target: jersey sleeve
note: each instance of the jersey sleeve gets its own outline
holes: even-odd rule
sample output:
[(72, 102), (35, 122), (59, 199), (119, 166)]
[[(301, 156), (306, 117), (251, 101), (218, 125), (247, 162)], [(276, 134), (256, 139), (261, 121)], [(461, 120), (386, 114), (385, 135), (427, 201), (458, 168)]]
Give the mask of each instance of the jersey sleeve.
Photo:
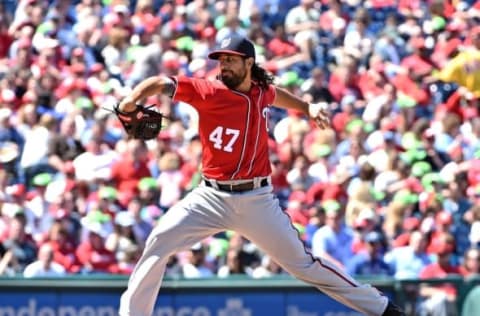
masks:
[(174, 92), (173, 99), (175, 101), (179, 101), (187, 103), (195, 107), (200, 106), (206, 100), (208, 96), (213, 95), (215, 91), (215, 87), (213, 85), (210, 81), (204, 79), (192, 78), (184, 76), (174, 76), (171, 77), (174, 81), (176, 85), (175, 94)]

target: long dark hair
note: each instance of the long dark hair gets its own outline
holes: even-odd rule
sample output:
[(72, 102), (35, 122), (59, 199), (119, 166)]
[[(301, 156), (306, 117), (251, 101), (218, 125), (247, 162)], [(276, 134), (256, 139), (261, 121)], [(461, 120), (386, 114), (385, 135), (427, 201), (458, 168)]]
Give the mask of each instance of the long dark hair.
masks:
[(268, 86), (274, 82), (274, 76), (266, 71), (266, 70), (259, 66), (256, 63), (252, 65), (251, 74), (252, 80), (256, 81), (262, 89), (268, 89)]

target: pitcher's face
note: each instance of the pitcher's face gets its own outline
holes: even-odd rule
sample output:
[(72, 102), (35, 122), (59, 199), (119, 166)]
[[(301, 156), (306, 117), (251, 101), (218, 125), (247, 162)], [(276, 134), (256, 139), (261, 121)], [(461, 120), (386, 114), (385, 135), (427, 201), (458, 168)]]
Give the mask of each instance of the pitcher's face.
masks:
[(246, 80), (248, 70), (247, 66), (246, 59), (240, 56), (224, 54), (218, 58), (220, 70), (220, 79), (228, 88), (232, 89), (236, 89), (240, 85)]

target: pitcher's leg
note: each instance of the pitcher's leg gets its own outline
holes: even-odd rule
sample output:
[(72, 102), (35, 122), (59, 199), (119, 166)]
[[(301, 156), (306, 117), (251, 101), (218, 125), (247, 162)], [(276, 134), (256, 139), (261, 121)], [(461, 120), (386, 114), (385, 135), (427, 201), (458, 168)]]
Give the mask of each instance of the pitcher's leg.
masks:
[[(200, 194), (192, 192), (187, 198), (168, 211), (161, 219), (148, 238), (144, 251), (129, 279), (127, 290), (121, 295), (119, 312), (120, 316), (151, 316), (157, 298), (168, 257), (172, 254), (188, 248), (197, 242), (221, 230), (222, 224), (222, 219), (219, 213), (208, 208), (208, 201), (203, 205), (196, 203), (205, 201), (204, 197)], [(189, 203), (195, 195), (197, 201)]]
[(277, 200), (267, 196), (251, 197), (249, 202), (251, 206), (243, 205), (242, 210), (245, 220), (236, 226), (237, 231), (256, 244), (281, 266), (292, 275), (316, 287), (329, 296), (350, 307), (367, 315), (381, 316), (388, 304), (388, 299), (380, 294), (376, 289), (368, 285), (360, 284), (340, 269), (327, 261), (319, 258), (315, 258), (305, 249), (296, 229), (292, 225), (290, 219), (280, 208)]

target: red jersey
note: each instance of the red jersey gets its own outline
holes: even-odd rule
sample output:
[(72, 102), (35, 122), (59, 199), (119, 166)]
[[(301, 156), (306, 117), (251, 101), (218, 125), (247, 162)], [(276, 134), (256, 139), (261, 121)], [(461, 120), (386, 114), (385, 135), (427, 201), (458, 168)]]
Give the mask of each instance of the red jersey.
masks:
[(271, 84), (267, 90), (262, 89), (254, 82), (250, 91), (245, 93), (227, 88), (221, 81), (179, 76), (173, 78), (176, 83), (176, 90), (174, 96), (174, 101), (181, 101), (192, 105), (197, 111), (199, 115), (199, 136), (203, 147), (202, 162), (202, 170), (205, 177), (218, 180), (248, 179), (270, 175), (271, 171), (269, 156), (267, 121), (268, 108), (275, 98), (275, 88)]

